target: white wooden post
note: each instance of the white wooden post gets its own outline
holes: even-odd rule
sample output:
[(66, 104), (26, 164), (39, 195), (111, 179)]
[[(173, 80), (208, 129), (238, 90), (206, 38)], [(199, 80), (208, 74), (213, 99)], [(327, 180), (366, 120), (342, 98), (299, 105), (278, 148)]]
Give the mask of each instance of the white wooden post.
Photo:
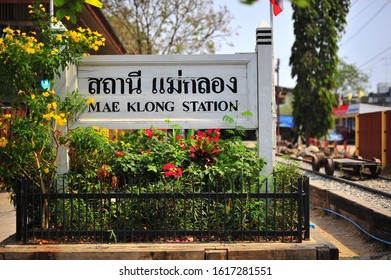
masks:
[[(56, 79), (54, 85), (54, 89), (56, 93), (61, 99), (63, 101), (67, 93), (77, 89), (78, 88), (77, 81), (78, 81), (77, 76), (77, 66), (73, 65), (69, 65), (66, 70), (62, 72), (60, 77)], [(67, 173), (69, 169), (69, 161), (68, 152), (66, 147), (62, 146), (59, 150), (57, 166), (57, 170), (59, 175)], [(63, 134), (67, 133), (67, 127), (65, 126), (60, 128)]]
[(263, 172), (263, 175), (267, 175), (271, 174), (273, 170), (273, 166), (275, 146), (275, 101), (273, 63), (272, 29), (271, 29), (270, 25), (264, 24), (256, 29), (256, 47), (258, 71), (258, 129), (257, 133), (258, 143), (258, 156), (266, 159), (267, 165)]

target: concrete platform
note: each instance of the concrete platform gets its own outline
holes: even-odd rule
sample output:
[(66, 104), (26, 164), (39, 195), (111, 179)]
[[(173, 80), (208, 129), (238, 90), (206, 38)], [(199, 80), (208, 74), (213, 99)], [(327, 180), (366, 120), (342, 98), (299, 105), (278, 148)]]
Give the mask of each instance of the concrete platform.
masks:
[(5, 260), (317, 260), (321, 259), (323, 260), (338, 259), (338, 249), (332, 244), (328, 242), (319, 235), (319, 239), (314, 238), (309, 241), (305, 241), (302, 243), (243, 243), (221, 244), (208, 243), (204, 244), (195, 243), (189, 244), (173, 244), (169, 243), (161, 244), (152, 243), (138, 244), (80, 244), (70, 245), (66, 244), (54, 245), (21, 245), (13, 244), (0, 246), (0, 259)]

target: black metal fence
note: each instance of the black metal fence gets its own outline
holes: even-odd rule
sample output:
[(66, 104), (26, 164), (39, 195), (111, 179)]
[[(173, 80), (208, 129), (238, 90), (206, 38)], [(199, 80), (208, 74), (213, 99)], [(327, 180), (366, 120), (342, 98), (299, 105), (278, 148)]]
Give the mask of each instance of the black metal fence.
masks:
[(281, 187), (275, 182), (266, 181), (259, 185), (239, 179), (233, 180), (220, 180), (214, 183), (200, 184), (195, 181), (185, 186), (178, 186), (174, 184), (160, 185), (132, 180), (126, 182), (86, 183), (71, 184), (58, 180), (49, 193), (43, 193), (27, 181), (21, 181), (16, 193), (17, 215), (17, 239), (24, 243), (51, 242), (55, 243), (68, 242), (229, 242), (237, 241), (262, 242), (268, 241), (299, 242), (310, 237), (309, 226), (309, 178), (303, 176), (294, 182), (283, 182)]

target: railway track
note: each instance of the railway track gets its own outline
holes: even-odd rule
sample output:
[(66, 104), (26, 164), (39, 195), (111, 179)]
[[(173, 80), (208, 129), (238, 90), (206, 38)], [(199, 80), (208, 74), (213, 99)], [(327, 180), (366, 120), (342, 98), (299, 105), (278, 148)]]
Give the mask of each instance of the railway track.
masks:
[[(290, 158), (284, 157), (285, 161), (286, 159), (302, 163), (297, 167), (308, 174), (313, 174), (324, 178), (330, 180), (345, 184), (358, 189), (377, 195), (382, 196), (385, 198), (390, 199), (390, 205), (391, 203), (391, 178), (381, 175), (374, 177), (373, 174), (361, 171), (358, 173), (355, 171), (348, 168), (343, 168), (335, 172), (333, 176), (327, 174), (319, 171), (314, 171), (312, 167), (312, 161), (308, 159)], [(282, 160), (284, 158), (278, 155), (278, 160)], [(391, 204), (390, 209), (391, 211)]]
[(363, 232), (372, 238), (387, 246), (391, 246), (391, 181), (389, 177), (377, 176), (361, 172), (358, 177), (349, 170), (340, 169), (331, 176), (319, 171), (314, 171), (312, 167), (312, 160), (282, 157), (277, 155), (275, 160), (284, 162), (295, 161), (298, 168), (304, 172), (304, 174), (310, 178), (310, 200), (312, 207), (323, 209), (325, 211), (344, 218), (353, 224)]

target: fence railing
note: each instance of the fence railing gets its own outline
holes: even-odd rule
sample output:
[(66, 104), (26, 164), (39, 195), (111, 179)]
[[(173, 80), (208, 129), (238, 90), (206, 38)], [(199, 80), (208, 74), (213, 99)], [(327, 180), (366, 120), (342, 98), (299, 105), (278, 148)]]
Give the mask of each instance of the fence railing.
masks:
[(23, 243), (52, 242), (205, 242), (227, 242), (236, 241), (263, 242), (267, 241), (298, 242), (309, 238), (309, 178), (302, 177), (294, 182), (282, 182), (283, 186), (278, 186), (276, 182), (265, 181), (261, 185), (239, 179), (233, 180), (220, 180), (216, 183), (201, 184), (194, 182), (185, 186), (166, 185), (159, 186), (150, 182), (143, 182), (132, 180), (118, 184), (114, 187), (109, 183), (78, 183), (71, 186), (62, 181), (57, 181), (50, 192), (42, 193), (27, 181), (21, 181), (16, 193), (17, 215), (17, 239)]

